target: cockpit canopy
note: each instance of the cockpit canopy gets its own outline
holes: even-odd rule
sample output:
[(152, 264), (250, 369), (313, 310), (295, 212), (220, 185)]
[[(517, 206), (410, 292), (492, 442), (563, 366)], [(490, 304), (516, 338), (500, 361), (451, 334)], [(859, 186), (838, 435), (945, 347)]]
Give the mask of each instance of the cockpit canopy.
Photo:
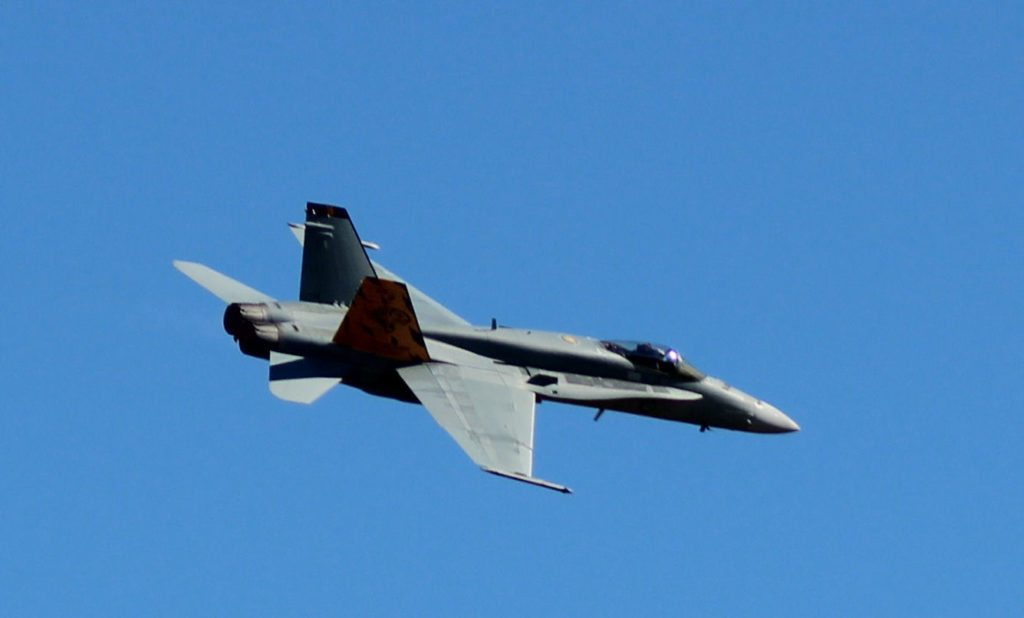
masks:
[(699, 381), (706, 376), (685, 360), (676, 350), (661, 344), (646, 342), (617, 340), (615, 341), (601, 341), (602, 345), (608, 350), (624, 357), (638, 367), (646, 367), (667, 374), (679, 377), (687, 381)]

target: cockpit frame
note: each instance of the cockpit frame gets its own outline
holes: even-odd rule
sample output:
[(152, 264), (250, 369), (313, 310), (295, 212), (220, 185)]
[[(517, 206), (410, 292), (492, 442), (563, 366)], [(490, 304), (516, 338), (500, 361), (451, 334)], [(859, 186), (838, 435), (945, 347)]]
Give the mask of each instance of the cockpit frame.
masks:
[(600, 342), (606, 349), (622, 356), (638, 367), (652, 370), (692, 382), (703, 380), (706, 376), (689, 362), (676, 350), (666, 345), (649, 342), (625, 340), (607, 340)]

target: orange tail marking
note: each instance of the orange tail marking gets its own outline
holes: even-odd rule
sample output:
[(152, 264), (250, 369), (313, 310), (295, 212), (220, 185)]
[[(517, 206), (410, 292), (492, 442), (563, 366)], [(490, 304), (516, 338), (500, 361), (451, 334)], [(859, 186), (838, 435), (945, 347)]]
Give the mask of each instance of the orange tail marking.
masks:
[(352, 348), (359, 351), (394, 360), (427, 362), (429, 355), (406, 286), (401, 283), (366, 276), (362, 282), (345, 317), (333, 339), (334, 343)]

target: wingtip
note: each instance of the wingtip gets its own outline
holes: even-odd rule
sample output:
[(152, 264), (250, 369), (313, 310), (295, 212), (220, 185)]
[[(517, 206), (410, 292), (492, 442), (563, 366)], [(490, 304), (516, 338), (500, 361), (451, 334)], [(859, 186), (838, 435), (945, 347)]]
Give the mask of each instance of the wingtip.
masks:
[(574, 492), (569, 487), (541, 479), (519, 473), (502, 471), (484, 466), (481, 469), (486, 472), (494, 475), (534, 485), (566, 494), (571, 494)]

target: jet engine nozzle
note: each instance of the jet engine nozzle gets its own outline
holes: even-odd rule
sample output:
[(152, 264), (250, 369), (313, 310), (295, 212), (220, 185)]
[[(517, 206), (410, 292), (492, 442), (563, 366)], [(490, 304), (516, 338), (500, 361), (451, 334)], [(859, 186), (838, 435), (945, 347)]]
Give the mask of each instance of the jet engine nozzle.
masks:
[(229, 334), (233, 334), (246, 323), (253, 324), (282, 323), (293, 321), (296, 317), (287, 309), (276, 303), (231, 303), (225, 311), (224, 320), (225, 329)]
[(269, 324), (258, 324), (253, 326), (255, 336), (259, 339), (270, 344), (276, 344), (281, 340), (279, 327), (277, 325)]
[[(258, 327), (254, 322), (266, 317), (265, 305), (249, 303), (232, 303), (226, 308), (223, 319), (223, 324), (226, 332), (232, 336), (239, 344), (240, 350), (245, 354), (264, 359), (269, 358), (269, 352), (268, 337), (258, 332)], [(271, 327), (276, 335), (276, 328)]]
[(268, 322), (270, 317), (270, 313), (266, 304), (239, 304), (238, 309), (240, 317), (252, 323), (257, 323)]
[(275, 309), (268, 304), (258, 303), (234, 303), (229, 305), (224, 314), (224, 327), (229, 334), (236, 335), (239, 330), (245, 328), (249, 325), (287, 321), (291, 318), (284, 312)]
[(226, 309), (223, 318), (223, 325), (226, 332), (237, 339), (241, 337), (244, 332), (251, 329), (251, 323), (242, 316), (240, 303), (231, 303)]

